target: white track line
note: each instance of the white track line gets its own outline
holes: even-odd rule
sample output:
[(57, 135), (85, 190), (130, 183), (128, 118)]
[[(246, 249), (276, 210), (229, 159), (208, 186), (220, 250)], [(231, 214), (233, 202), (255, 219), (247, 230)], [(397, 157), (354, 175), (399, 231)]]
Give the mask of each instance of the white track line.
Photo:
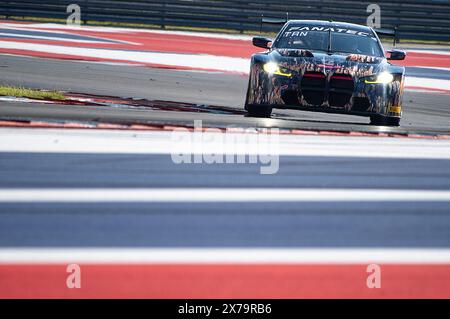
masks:
[(35, 203), (39, 202), (68, 203), (133, 202), (168, 202), (172, 203), (189, 202), (207, 203), (214, 202), (343, 202), (382, 201), (407, 202), (450, 201), (450, 191), (444, 190), (407, 190), (385, 189), (353, 189), (277, 188), (143, 188), (139, 189), (127, 188), (101, 188), (45, 189), (38, 188), (36, 189), (0, 189), (0, 203), (12, 202), (17, 203)]
[[(45, 36), (18, 34), (12, 34), (8, 33), (0, 32), (0, 37), (3, 36), (13, 36), (19, 38), (35, 39), (40, 40), (52, 40), (69, 42), (80, 43), (100, 44), (109, 43), (111, 42), (109, 42), (94, 40), (70, 39), (72, 38), (51, 37)], [(118, 42), (120, 41), (115, 41)]]
[(450, 91), (450, 80), (436, 79), (428, 78), (414, 77), (406, 76), (405, 79), (405, 88), (412, 87), (419, 87), (425, 89), (438, 89), (446, 91)]
[(435, 249), (361, 248), (353, 249), (329, 248), (317, 249), (311, 248), (242, 248), (236, 249), (220, 248), (102, 248), (3, 248), (0, 251), (0, 264), (66, 264), (70, 263), (91, 264), (219, 264), (368, 264), (372, 263), (385, 264), (450, 264), (450, 249)]
[(119, 50), (73, 47), (57, 45), (38, 44), (7, 41), (0, 41), (0, 48), (5, 49), (10, 49), (57, 54), (87, 57), (101, 59), (120, 60), (134, 62), (163, 65), (214, 70), (230, 72), (248, 73), (250, 66), (250, 59), (217, 56), (202, 54), (182, 54), (154, 52), (146, 52)]
[(174, 134), (169, 131), (151, 132), (129, 131), (92, 130), (5, 128), (0, 128), (0, 152), (36, 152), (59, 153), (132, 154), (166, 154), (170, 157), (172, 153), (181, 154), (242, 154), (246, 155), (255, 154), (277, 156), (311, 156), (389, 158), (450, 159), (450, 140), (445, 140), (369, 137), (327, 136), (279, 135), (244, 133), (180, 133)]

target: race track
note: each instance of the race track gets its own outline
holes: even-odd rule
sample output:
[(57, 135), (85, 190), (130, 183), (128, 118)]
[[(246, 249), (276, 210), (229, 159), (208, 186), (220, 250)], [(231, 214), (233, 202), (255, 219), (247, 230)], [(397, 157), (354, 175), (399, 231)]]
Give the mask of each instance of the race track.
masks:
[[(103, 96), (128, 97), (139, 99), (182, 102), (204, 105), (207, 110), (209, 105), (230, 107), (242, 113), (247, 80), (247, 76), (230, 74), (150, 68), (82, 62), (63, 61), (48, 59), (7, 56), (2, 56), (0, 64), (0, 83), (5, 84), (91, 94)], [(380, 127), (369, 125), (369, 118), (354, 116), (316, 113), (291, 110), (275, 110), (272, 119), (254, 119), (232, 114), (195, 114), (173, 112), (113, 109), (106, 107), (95, 107), (91, 109), (67, 106), (58, 107), (45, 105), (31, 107), (12, 102), (0, 110), (2, 118), (78, 120), (93, 120), (101, 118), (105, 121), (117, 122), (120, 118), (138, 122), (180, 124), (192, 124), (194, 118), (204, 120), (206, 125), (220, 126), (237, 125), (253, 127), (257, 126), (321, 130), (338, 130), (372, 132), (450, 133), (450, 110), (448, 106), (448, 94), (436, 92), (422, 92), (406, 91), (404, 99), (404, 117), (399, 128)], [(447, 73), (443, 74), (436, 73), (435, 77), (448, 78)]]
[[(2, 274), (0, 296), (7, 298), (16, 297), (84, 298), (88, 297), (185, 298), (267, 298), (406, 297), (442, 298), (450, 295), (448, 265), (450, 261), (449, 213), (450, 191), (450, 141), (444, 140), (393, 138), (280, 135), (280, 155), (276, 174), (261, 175), (262, 163), (176, 164), (170, 154), (176, 148), (169, 132), (112, 131), (2, 128), (0, 172), (0, 270)], [(86, 287), (75, 291), (64, 287), (65, 265), (75, 262), (81, 266)], [(366, 289), (367, 264), (381, 265), (385, 284), (380, 290)]]
[[(395, 298), (399, 297), (450, 298), (450, 292), (450, 96), (445, 88), (410, 87), (405, 90), (403, 119), (400, 127), (371, 126), (365, 117), (302, 112), (291, 110), (275, 110), (271, 119), (248, 118), (243, 111), (243, 102), (248, 78), (245, 74), (110, 62), (84, 61), (24, 56), (0, 54), (0, 84), (57, 90), (109, 99), (134, 99), (136, 106), (107, 103), (78, 104), (46, 103), (0, 99), (0, 125), (29, 127), (0, 127), (0, 298), (25, 297), (86, 298), (90, 297), (185, 298), (283, 298), (338, 297)], [(277, 136), (277, 172), (261, 175), (262, 157), (255, 163), (175, 163), (173, 154), (189, 146), (201, 154), (219, 150), (225, 155), (235, 152), (229, 145), (221, 148), (210, 139), (219, 136), (228, 128), (252, 128), (251, 133), (233, 132), (232, 136), (246, 138), (250, 135), (268, 137), (255, 128), (287, 129)], [(142, 130), (66, 129), (33, 128), (28, 123), (77, 123), (81, 126), (95, 123), (156, 125)], [(182, 145), (174, 142), (170, 126), (191, 127), (200, 119), (204, 127), (221, 128), (217, 133), (205, 132), (200, 142), (195, 139), (197, 132), (186, 132), (193, 142)], [(447, 83), (450, 79), (449, 69), (407, 66), (407, 74), (413, 78)], [(66, 264), (81, 264), (85, 286), (78, 290), (66, 289)], [(383, 289), (367, 289), (367, 264), (381, 264), (383, 276)], [(254, 150), (247, 142), (242, 149), (255, 155), (262, 156), (262, 149)], [(378, 133), (369, 137), (361, 133)]]

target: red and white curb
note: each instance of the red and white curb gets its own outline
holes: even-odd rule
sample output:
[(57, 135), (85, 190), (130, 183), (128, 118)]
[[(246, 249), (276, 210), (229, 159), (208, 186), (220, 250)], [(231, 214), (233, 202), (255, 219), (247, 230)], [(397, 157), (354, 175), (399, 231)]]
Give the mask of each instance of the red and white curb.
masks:
[[(86, 248), (38, 249), (0, 249), (0, 298), (450, 298), (450, 252), (445, 249), (247, 249), (198, 249), (192, 248), (176, 249)], [(367, 282), (371, 264), (379, 267), (380, 288), (369, 288)], [(78, 265), (79, 288), (68, 288), (67, 281), (70, 274), (68, 265)]]

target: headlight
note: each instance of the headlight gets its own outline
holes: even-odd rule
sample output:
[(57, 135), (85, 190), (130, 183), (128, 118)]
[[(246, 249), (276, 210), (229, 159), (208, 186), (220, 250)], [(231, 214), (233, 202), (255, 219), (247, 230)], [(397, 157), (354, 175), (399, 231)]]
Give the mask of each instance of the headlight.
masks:
[(268, 62), (263, 65), (263, 67), (264, 71), (269, 74), (271, 75), (273, 74), (290, 77), (293, 74), (289, 73), (286, 73), (280, 70), (280, 69), (277, 63), (273, 62)]
[(267, 62), (269, 63), (265, 63), (263, 67), (264, 71), (270, 74), (272, 74), (279, 70), (279, 69), (278, 65), (274, 62)]
[(392, 74), (388, 72), (384, 71), (386, 72), (382, 72), (375, 77), (375, 76), (370, 77), (367, 79), (365, 81), (366, 84), (387, 84), (393, 81), (394, 78)]

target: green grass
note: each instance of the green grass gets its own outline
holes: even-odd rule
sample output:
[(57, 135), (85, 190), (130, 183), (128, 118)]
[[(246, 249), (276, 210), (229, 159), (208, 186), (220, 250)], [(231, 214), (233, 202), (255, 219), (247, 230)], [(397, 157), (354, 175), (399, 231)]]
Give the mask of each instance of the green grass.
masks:
[(66, 23), (66, 19), (51, 18), (35, 17), (26, 17), (12, 16), (8, 16), (0, 15), (0, 19), (5, 19), (21, 21), (32, 21), (39, 22), (58, 23)]
[(4, 86), (0, 86), (0, 96), (5, 96), (22, 97), (34, 99), (41, 99), (60, 100), (64, 100), (65, 96), (61, 93), (56, 91), (48, 91), (32, 89), (29, 89), (21, 87)]

